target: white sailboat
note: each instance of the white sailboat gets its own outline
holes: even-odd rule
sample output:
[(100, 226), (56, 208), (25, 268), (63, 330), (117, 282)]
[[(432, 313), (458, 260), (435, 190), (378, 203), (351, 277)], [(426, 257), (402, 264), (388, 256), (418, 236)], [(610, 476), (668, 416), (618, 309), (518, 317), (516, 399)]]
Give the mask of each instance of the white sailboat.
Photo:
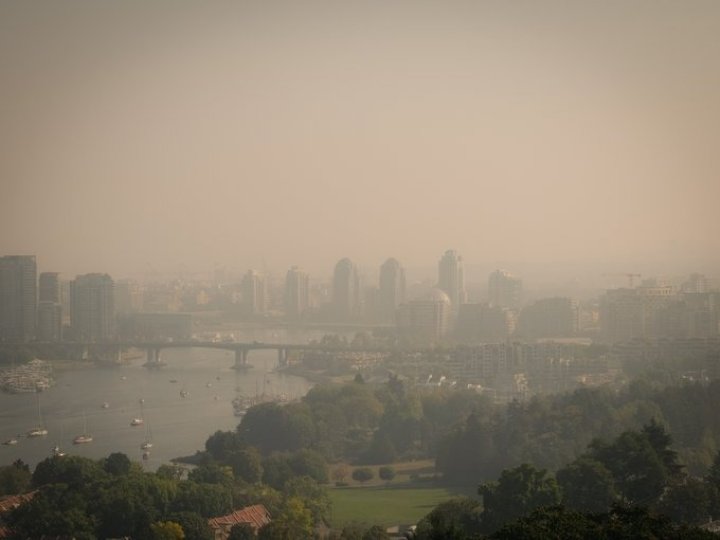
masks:
[(41, 410), (40, 405), (40, 393), (38, 392), (36, 393), (37, 399), (38, 419), (38, 423), (36, 427), (32, 429), (27, 432), (27, 437), (36, 437), (45, 436), (48, 434), (48, 430), (44, 426), (42, 418)]
[(132, 419), (130, 425), (133, 426), (137, 426), (142, 425), (144, 424), (143, 411), (143, 407), (144, 399), (140, 399), (139, 401), (141, 410), (141, 412), (140, 416)]
[(93, 441), (93, 437), (87, 433), (87, 425), (86, 416), (83, 412), (83, 419), (84, 423), (83, 434), (76, 436), (73, 440), (73, 445), (84, 444), (89, 443)]
[(146, 426), (145, 440), (141, 445), (141, 449), (144, 450), (148, 450), (153, 447), (151, 430)]

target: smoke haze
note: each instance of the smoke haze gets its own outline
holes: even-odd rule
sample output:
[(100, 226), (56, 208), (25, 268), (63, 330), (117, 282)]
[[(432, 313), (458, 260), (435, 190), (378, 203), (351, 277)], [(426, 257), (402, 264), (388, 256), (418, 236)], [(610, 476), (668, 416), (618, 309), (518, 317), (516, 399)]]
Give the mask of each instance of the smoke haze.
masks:
[(2, 2), (0, 11), (0, 253), (37, 253), (40, 268), (70, 273), (104, 271), (115, 274), (183, 269), (206, 271), (217, 265), (243, 268), (267, 266), (282, 272), (293, 263), (327, 276), (338, 259), (346, 256), (371, 268), (393, 255), (409, 267), (433, 267), (446, 248), (458, 249), (469, 265), (564, 265), (620, 271), (718, 271), (720, 264), (720, 153), (720, 2), (565, 2), (544, 0), (529, 2), (197, 2)]

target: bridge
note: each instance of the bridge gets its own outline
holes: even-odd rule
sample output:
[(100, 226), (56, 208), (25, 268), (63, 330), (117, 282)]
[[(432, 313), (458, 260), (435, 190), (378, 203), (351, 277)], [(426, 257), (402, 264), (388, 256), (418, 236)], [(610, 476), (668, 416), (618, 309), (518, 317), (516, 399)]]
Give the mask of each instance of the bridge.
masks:
[(122, 351), (129, 348), (141, 349), (146, 352), (146, 366), (150, 368), (156, 368), (164, 365), (161, 359), (161, 352), (167, 349), (190, 348), (221, 349), (234, 352), (235, 358), (234, 368), (240, 370), (249, 368), (248, 357), (251, 350), (277, 350), (278, 356), (278, 366), (283, 367), (288, 366), (288, 353), (292, 351), (302, 352), (313, 351), (332, 353), (391, 353), (398, 350), (390, 347), (340, 345), (322, 344), (318, 343), (300, 344), (255, 342), (245, 343), (230, 341), (143, 341), (123, 340), (108, 342), (71, 342), (35, 343), (39, 345), (70, 345), (82, 347), (86, 355), (91, 349), (102, 350), (104, 354), (120, 359)]

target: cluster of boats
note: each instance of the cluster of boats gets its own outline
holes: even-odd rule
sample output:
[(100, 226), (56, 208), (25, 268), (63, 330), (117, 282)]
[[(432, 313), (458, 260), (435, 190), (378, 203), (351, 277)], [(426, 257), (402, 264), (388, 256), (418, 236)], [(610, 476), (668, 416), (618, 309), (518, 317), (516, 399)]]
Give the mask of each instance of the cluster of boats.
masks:
[(6, 392), (15, 393), (24, 393), (39, 392), (47, 389), (55, 382), (51, 376), (52, 366), (47, 362), (36, 359), (25, 364), (5, 370), (0, 373), (0, 388)]

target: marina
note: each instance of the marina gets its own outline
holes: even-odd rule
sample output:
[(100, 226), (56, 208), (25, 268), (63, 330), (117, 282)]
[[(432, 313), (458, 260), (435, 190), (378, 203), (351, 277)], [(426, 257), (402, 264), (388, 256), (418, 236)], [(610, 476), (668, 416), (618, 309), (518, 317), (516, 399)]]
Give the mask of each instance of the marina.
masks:
[[(250, 358), (251, 368), (241, 371), (232, 370), (233, 354), (220, 350), (210, 351), (202, 349), (170, 349), (164, 354), (168, 365), (160, 369), (149, 370), (143, 367), (141, 360), (114, 368), (89, 366), (77, 369), (56, 371), (54, 384), (41, 394), (41, 421), (38, 412), (38, 394), (0, 394), (0, 461), (4, 465), (20, 459), (32, 466), (53, 454), (56, 447), (69, 455), (79, 455), (96, 459), (121, 451), (151, 471), (177, 457), (203, 450), (206, 439), (217, 430), (234, 430), (241, 419), (232, 401), (240, 397), (246, 406), (254, 405), (254, 396), (262, 393), (262, 387), (273, 388), (274, 395), (263, 398), (278, 401), (301, 398), (312, 385), (304, 379), (276, 372), (277, 354), (273, 351), (255, 351)], [(27, 437), (28, 428), (39, 423), (48, 431), (45, 436)], [(132, 419), (141, 419), (143, 424), (131, 425)]]

